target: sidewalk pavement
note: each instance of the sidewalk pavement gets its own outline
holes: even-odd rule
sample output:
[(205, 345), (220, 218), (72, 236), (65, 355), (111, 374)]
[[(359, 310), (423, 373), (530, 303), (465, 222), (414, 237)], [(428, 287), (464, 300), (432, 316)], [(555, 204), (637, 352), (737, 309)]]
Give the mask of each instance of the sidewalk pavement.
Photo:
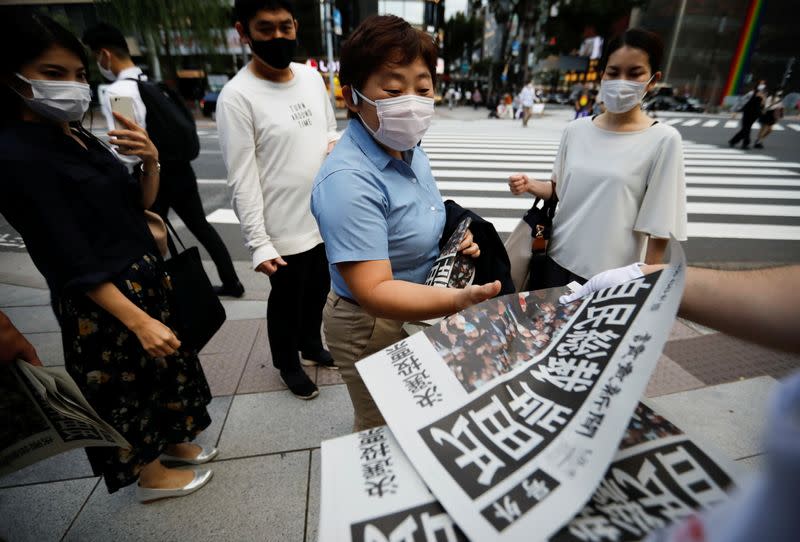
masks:
[[(202, 444), (219, 446), (221, 455), (212, 463), (215, 475), (209, 486), (190, 496), (143, 505), (136, 503), (132, 486), (109, 496), (102, 481), (93, 475), (82, 450), (70, 451), (0, 479), (0, 540), (21, 541), (192, 540), (196, 542), (216, 540), (316, 541), (320, 487), (320, 441), (350, 433), (353, 415), (345, 387), (335, 371), (313, 369), (308, 372), (322, 389), (319, 398), (305, 403), (288, 393), (271, 363), (264, 317), (269, 282), (245, 269), (247, 262), (241, 262), (240, 276), (247, 277), (247, 298), (224, 301), (229, 319), (200, 355), (214, 398), (210, 406), (213, 424), (198, 440)], [(687, 432), (699, 435), (747, 471), (759, 470), (763, 448), (761, 437), (767, 396), (777, 380), (800, 367), (800, 357), (753, 346), (690, 323), (677, 322), (645, 394), (656, 409)], [(26, 253), (4, 253), (0, 262), (0, 307), (36, 346), (46, 366), (63, 364), (58, 326), (50, 308), (48, 290)]]

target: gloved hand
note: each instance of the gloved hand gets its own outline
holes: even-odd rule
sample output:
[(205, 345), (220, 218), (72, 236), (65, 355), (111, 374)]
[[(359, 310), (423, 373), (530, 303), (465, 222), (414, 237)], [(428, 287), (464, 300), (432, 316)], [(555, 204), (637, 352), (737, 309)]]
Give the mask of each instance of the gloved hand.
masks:
[(563, 295), (559, 298), (559, 302), (563, 304), (569, 303), (600, 290), (626, 282), (643, 276), (643, 272), (641, 267), (644, 263), (638, 262), (627, 266), (613, 269), (602, 272), (594, 276), (572, 294)]

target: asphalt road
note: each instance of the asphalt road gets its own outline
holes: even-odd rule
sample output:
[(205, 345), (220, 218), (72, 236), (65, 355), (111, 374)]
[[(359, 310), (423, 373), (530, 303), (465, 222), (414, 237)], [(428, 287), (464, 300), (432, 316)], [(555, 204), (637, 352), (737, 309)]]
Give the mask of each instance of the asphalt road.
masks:
[[(690, 263), (722, 263), (729, 264), (800, 263), (800, 163), (800, 129), (786, 128), (771, 135), (763, 150), (736, 151), (734, 156), (726, 143), (736, 130), (723, 127), (730, 118), (721, 118), (716, 127), (703, 126), (709, 117), (700, 117), (700, 123), (685, 127), (674, 116), (660, 116), (659, 121), (672, 123), (691, 147), (685, 148), (687, 162), (695, 157), (710, 159), (709, 164), (735, 165), (735, 168), (719, 168), (720, 175), (698, 177), (690, 182), (690, 222), (712, 223), (718, 233), (695, 235), (691, 233), (685, 247)], [(494, 184), (486, 191), (473, 187), (488, 185), (470, 162), (471, 142), (495, 140), (500, 153), (511, 152), (502, 148), (510, 139), (501, 131), (488, 138), (475, 134), (434, 133), (431, 138), (429, 154), (455, 152), (439, 155), (445, 160), (435, 169), (444, 197), (464, 200), (483, 216), (493, 218), (502, 223), (498, 228), (503, 235), (510, 231), (509, 225), (525, 212)], [(226, 175), (215, 127), (210, 123), (201, 123), (198, 131), (201, 143), (201, 154), (193, 163), (206, 213), (219, 231), (235, 260), (249, 261), (249, 254), (243, 245), (239, 227), (233, 220), (225, 179)], [(21, 240), (4, 219), (0, 218), (0, 251), (24, 251)], [(508, 159), (537, 160), (532, 154), (542, 152), (542, 162), (555, 153), (545, 145), (542, 149), (520, 150), (519, 156)], [(504, 165), (486, 166), (486, 180), (501, 182)], [(736, 179), (735, 186), (727, 186), (725, 174)], [(459, 165), (458, 156), (463, 160), (464, 168)], [(779, 162), (777, 170), (770, 160)], [(747, 193), (746, 198), (732, 195)], [(794, 120), (794, 124), (800, 128), (800, 120)], [(737, 158), (740, 162), (722, 161)], [(347, 122), (339, 121), (341, 129)], [(541, 163), (545, 169), (550, 163)]]

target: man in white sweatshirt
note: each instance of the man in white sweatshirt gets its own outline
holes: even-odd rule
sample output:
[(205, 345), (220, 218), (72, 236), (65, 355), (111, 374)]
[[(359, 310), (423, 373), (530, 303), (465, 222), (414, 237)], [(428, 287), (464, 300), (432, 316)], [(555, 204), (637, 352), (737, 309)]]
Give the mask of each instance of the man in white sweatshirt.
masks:
[(323, 81), (318, 72), (305, 65), (291, 62), (296, 47), (297, 25), (291, 0), (235, 0), (236, 30), (253, 51), (253, 58), (223, 89), (218, 99), (217, 120), (223, 157), (227, 167), (233, 207), (240, 221), (245, 242), (252, 255), (253, 269), (269, 276), (272, 287), (267, 307), (267, 326), (273, 363), (291, 392), (304, 400), (318, 396), (318, 389), (301, 368), (301, 364), (335, 368), (332, 358), (323, 347), (320, 335), (322, 310), (331, 283), (323, 242), (310, 209), (310, 194), (315, 175), (338, 137), (334, 113)]

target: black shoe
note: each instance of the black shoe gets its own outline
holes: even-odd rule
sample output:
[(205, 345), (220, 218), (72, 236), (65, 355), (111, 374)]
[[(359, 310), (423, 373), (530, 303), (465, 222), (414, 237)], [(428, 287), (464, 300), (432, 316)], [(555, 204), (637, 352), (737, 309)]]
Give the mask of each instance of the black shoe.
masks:
[(333, 370), (339, 370), (330, 354), (326, 349), (322, 349), (318, 352), (313, 354), (309, 353), (301, 352), (301, 364), (304, 366), (317, 366)]
[(748, 143), (747, 145), (743, 144), (742, 147), (743, 150), (748, 150), (750, 149), (750, 145)]
[(301, 399), (308, 400), (315, 398), (319, 395), (319, 391), (316, 385), (311, 381), (306, 373), (300, 369), (289, 371), (280, 371), (281, 377), (291, 392), (297, 397)]
[(762, 149), (764, 148), (762, 143), (755, 143), (753, 147), (757, 149)]
[(228, 296), (237, 298), (241, 298), (244, 294), (245, 290), (242, 284), (238, 281), (234, 284), (224, 285), (218, 286), (213, 286), (214, 293), (218, 296)]
[(733, 141), (729, 140), (728, 143), (729, 147), (733, 148), (735, 145), (735, 143)]

